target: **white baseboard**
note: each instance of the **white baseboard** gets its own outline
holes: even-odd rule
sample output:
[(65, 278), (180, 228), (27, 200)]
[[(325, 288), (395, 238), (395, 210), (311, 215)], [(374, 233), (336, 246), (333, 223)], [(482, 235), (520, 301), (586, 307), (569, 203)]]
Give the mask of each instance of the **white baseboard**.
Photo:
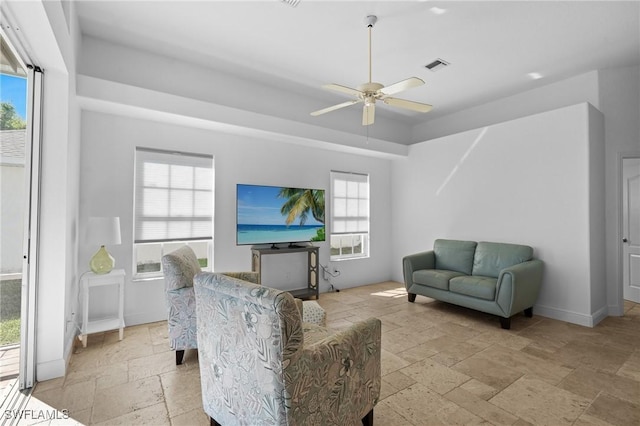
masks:
[(616, 304), (618, 305), (609, 305), (608, 308), (608, 315), (611, 316), (623, 316), (624, 314), (624, 308), (622, 305)]
[(63, 358), (45, 362), (37, 363), (36, 368), (36, 381), (43, 381), (65, 376), (67, 361)]
[(535, 305), (534, 308), (534, 314), (575, 324), (587, 327), (593, 327), (608, 316), (608, 307), (603, 307), (591, 315), (545, 306)]
[(594, 313), (593, 315), (592, 313), (593, 322), (591, 326), (592, 328), (603, 320), (609, 315), (609, 311), (608, 306), (605, 305)]

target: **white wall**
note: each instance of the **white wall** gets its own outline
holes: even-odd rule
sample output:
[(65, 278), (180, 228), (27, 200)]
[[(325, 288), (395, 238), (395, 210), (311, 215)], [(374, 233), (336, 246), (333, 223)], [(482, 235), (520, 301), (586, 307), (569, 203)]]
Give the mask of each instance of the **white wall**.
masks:
[[(329, 93), (321, 94), (300, 85), (297, 93), (287, 89), (292, 84), (267, 85), (250, 80), (251, 74), (243, 73), (239, 70), (232, 74), (195, 63), (196, 59), (190, 63), (125, 46), (115, 44), (87, 36), (83, 38), (79, 73), (88, 76), (232, 108), (247, 112), (269, 111), (269, 115), (302, 124), (323, 127), (314, 129), (321, 134), (327, 128), (362, 136), (367, 134), (371, 137), (393, 142), (410, 140), (411, 128), (395, 120), (389, 120), (382, 109), (376, 113), (376, 125), (366, 129), (361, 126), (362, 109), (357, 107), (343, 109), (340, 114), (328, 114), (318, 117), (311, 117), (309, 112), (334, 104), (337, 97)], [(311, 129), (307, 129), (306, 136), (312, 137)]]
[[(214, 271), (245, 271), (251, 268), (250, 246), (236, 246), (235, 235), (236, 184), (241, 183), (320, 188), (329, 189), (329, 173), (332, 169), (369, 173), (371, 178), (371, 237), (371, 258), (340, 263), (338, 266), (342, 273), (338, 285), (343, 288), (390, 279), (390, 245), (390, 160), (347, 154), (339, 154), (332, 151), (246, 137), (228, 135), (211, 131), (94, 112), (84, 111), (82, 115), (82, 129), (80, 203), (80, 235), (84, 235), (88, 217), (97, 215), (120, 216), (123, 244), (109, 248), (119, 267), (126, 270), (127, 276), (125, 288), (125, 320), (128, 325), (166, 319), (163, 279), (132, 282), (133, 189), (134, 153), (137, 146), (210, 154), (214, 156), (215, 176), (214, 261)], [(79, 268), (84, 269), (96, 249), (80, 241)], [(276, 265), (283, 280), (291, 267), (291, 276), (296, 276), (299, 265), (288, 266), (287, 261), (268, 260)], [(325, 266), (328, 261), (328, 242), (320, 243), (320, 260)], [(326, 290), (328, 285), (321, 282), (321, 290)]]
[(591, 302), (590, 311), (592, 318), (590, 325), (596, 324), (608, 315), (605, 250), (606, 231), (605, 225), (605, 138), (604, 115), (593, 106), (589, 105), (588, 116), (588, 133), (587, 137), (588, 151), (588, 205), (589, 227), (587, 231), (589, 239), (589, 254)]
[(413, 141), (423, 141), (456, 133), (523, 117), (583, 102), (587, 102), (600, 109), (599, 71), (592, 71), (584, 74), (551, 83), (547, 83), (545, 79), (533, 81), (530, 90), (470, 108), (429, 121), (417, 126), (413, 129)]
[(37, 297), (36, 380), (44, 380), (64, 375), (72, 345), (73, 327), (69, 308), (78, 295), (72, 290), (76, 285), (76, 274), (77, 244), (76, 240), (78, 167), (77, 156), (79, 141), (78, 107), (75, 101), (75, 54), (74, 37), (66, 21), (60, 1), (41, 1), (23, 2), (11, 1), (0, 4), (5, 12), (14, 19), (22, 38), (22, 44), (29, 56), (26, 60), (45, 70), (44, 80), (41, 167), (40, 230)]
[(640, 66), (614, 69), (604, 69), (600, 71), (600, 87), (601, 109), (605, 116), (605, 151), (606, 195), (605, 202), (606, 208), (606, 269), (607, 297), (610, 315), (623, 315), (622, 292), (622, 284), (621, 243), (623, 236), (621, 232), (621, 155), (634, 155), (640, 157)]
[[(38, 303), (38, 348), (37, 380), (44, 380), (58, 376), (65, 371), (71, 355), (76, 330), (74, 313), (76, 309), (78, 281), (77, 268), (78, 238), (77, 240), (80, 129), (80, 111), (75, 95), (76, 90), (75, 79), (76, 57), (79, 29), (76, 20), (68, 21), (60, 1), (43, 3), (65, 66), (60, 69), (45, 69), (44, 92), (45, 111), (43, 115), (45, 131), (42, 150), (41, 223), (40, 260), (42, 266), (47, 265), (58, 270), (62, 281), (52, 285), (49, 275), (39, 272)], [(47, 136), (58, 132), (60, 137), (51, 138)], [(64, 248), (62, 253), (52, 254)], [(59, 359), (59, 347), (63, 351)], [(57, 348), (53, 357), (52, 348)], [(43, 310), (47, 311), (47, 315), (42, 315)]]
[[(640, 156), (640, 66), (619, 68), (604, 68), (571, 78), (545, 85), (544, 79), (537, 82), (542, 85), (531, 90), (430, 121), (414, 128), (414, 140), (428, 140), (545, 111), (582, 102), (588, 102), (604, 113), (605, 145), (605, 233), (606, 274), (605, 279), (608, 315), (623, 315), (622, 285), (621, 242), (620, 218), (621, 194), (620, 168), (622, 156)], [(602, 294), (599, 290), (592, 300), (599, 306)]]
[(435, 239), (442, 238), (520, 243), (534, 246), (534, 255), (545, 262), (543, 287), (536, 307), (537, 313), (585, 325), (592, 325), (591, 294), (590, 242), (589, 129), (590, 106), (581, 104), (448, 136), (411, 146), (408, 160), (393, 160), (392, 172), (393, 232), (393, 279), (402, 281), (401, 260), (403, 256), (432, 248)]

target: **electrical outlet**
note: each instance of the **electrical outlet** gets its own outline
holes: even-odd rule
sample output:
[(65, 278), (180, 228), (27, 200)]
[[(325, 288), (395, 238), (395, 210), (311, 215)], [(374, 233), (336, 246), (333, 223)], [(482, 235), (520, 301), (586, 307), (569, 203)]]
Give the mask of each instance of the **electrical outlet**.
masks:
[(75, 312), (71, 312), (68, 318), (65, 323), (65, 333), (68, 332), (69, 326), (74, 327), (76, 322), (75, 319)]

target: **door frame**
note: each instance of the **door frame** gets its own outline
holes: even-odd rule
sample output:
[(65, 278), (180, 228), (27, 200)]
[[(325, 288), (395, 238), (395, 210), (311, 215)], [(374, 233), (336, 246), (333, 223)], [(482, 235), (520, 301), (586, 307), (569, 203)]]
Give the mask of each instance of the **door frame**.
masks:
[(622, 238), (624, 238), (623, 207), (623, 192), (624, 188), (623, 179), (623, 163), (625, 159), (640, 159), (640, 151), (630, 151), (626, 152), (620, 152), (618, 156), (618, 171), (617, 175), (618, 183), (617, 219), (618, 218), (616, 253), (617, 261), (617, 267), (616, 271), (618, 277), (617, 281), (618, 301), (620, 308), (620, 315), (624, 317), (624, 261), (623, 257), (624, 251)]
[(27, 65), (28, 81), (27, 136), (25, 146), (25, 215), (24, 230), (21, 311), (21, 341), (19, 375), (20, 390), (35, 386), (36, 361), (36, 339), (38, 268), (40, 177), (42, 129), (42, 110), (43, 72), (37, 67)]

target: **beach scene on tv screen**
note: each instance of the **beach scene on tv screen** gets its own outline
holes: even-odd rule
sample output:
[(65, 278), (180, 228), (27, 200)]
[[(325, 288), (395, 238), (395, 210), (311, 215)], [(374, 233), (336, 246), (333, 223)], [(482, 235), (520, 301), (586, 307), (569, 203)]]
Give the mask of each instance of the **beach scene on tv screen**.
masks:
[(316, 189), (295, 188), (237, 184), (237, 244), (263, 244), (325, 241), (324, 206), (324, 190)]

